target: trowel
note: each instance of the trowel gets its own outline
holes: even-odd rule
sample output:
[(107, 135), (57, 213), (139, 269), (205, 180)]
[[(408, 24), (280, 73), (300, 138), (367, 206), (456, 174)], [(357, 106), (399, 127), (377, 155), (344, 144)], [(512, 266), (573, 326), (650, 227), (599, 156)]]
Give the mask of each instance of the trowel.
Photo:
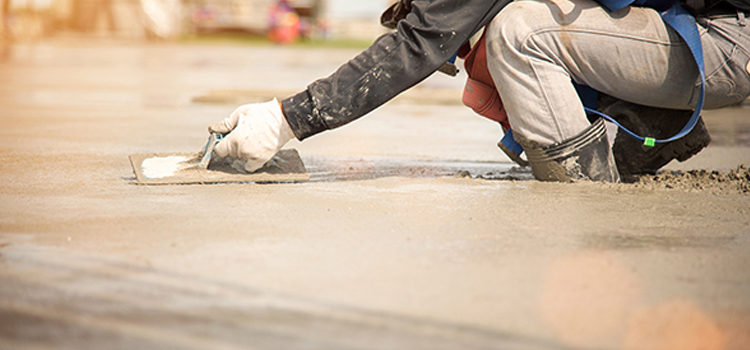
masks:
[(244, 169), (244, 164), (237, 159), (217, 157), (213, 151), (216, 145), (222, 138), (222, 133), (212, 133), (204, 147), (196, 153), (185, 152), (179, 153), (134, 154), (129, 157), (138, 184), (145, 185), (192, 184), (243, 183), (263, 183), (302, 182), (311, 179), (296, 149), (285, 149), (280, 151), (260, 169), (252, 173), (247, 173)]

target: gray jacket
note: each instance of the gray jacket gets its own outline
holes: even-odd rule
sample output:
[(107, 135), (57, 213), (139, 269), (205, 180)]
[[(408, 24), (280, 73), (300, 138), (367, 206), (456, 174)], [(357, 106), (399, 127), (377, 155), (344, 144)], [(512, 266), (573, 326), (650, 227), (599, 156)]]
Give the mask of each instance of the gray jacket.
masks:
[(318, 133), (344, 125), (366, 114), (429, 76), (454, 55), (471, 36), (491, 21), (495, 16), (510, 0), (413, 0), (411, 12), (398, 24), (397, 31), (381, 36), (370, 47), (342, 66), (333, 74), (310, 84), (306, 90), (282, 101), (283, 108), (289, 123), (296, 137), (301, 140)]
[[(444, 63), (451, 58), (468, 39), (492, 20), (499, 11), (513, 0), (412, 0), (411, 5), (412, 9), (404, 20), (399, 21), (396, 31), (379, 37), (370, 47), (342, 66), (332, 75), (314, 82), (303, 91), (282, 101), (283, 108), (289, 123), (297, 139), (301, 140), (326, 130), (341, 126), (361, 117), (431, 75)], [(733, 8), (743, 9), (750, 0), (683, 0), (690, 10), (691, 1), (702, 6), (708, 5), (713, 8), (716, 3), (720, 2)]]

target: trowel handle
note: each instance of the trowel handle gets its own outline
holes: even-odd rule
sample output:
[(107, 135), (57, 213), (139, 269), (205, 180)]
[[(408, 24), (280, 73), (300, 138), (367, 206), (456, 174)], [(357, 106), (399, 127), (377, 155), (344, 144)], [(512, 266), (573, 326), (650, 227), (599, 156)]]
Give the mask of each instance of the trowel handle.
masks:
[(224, 134), (214, 132), (210, 135), (206, 144), (202, 149), (202, 153), (203, 155), (201, 161), (198, 166), (202, 168), (207, 168), (210, 162), (212, 155), (214, 149), (217, 143), (223, 138)]

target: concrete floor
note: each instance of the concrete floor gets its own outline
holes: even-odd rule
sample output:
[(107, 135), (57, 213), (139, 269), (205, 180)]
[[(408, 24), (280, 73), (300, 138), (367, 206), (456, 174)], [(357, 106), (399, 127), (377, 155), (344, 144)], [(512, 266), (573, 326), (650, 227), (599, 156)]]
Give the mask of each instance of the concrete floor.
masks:
[[(227, 116), (237, 105), (197, 103), (193, 99), (220, 90), (293, 91), (332, 71), (356, 51), (268, 47), (203, 46), (58, 39), (14, 47), (9, 59), (0, 65), (0, 349), (167, 349), (171, 348), (230, 349), (750, 349), (750, 196), (640, 189), (627, 185), (538, 183), (524, 170), (516, 170), (494, 145), (500, 135), (498, 128), (459, 105), (388, 104), (358, 122), (289, 146), (298, 149), (314, 176), (311, 182), (295, 184), (245, 184), (148, 187), (134, 185), (128, 154), (198, 150), (206, 140), (206, 126)], [(750, 162), (748, 109), (738, 108), (704, 114), (716, 143), (689, 162), (671, 165), (671, 169), (730, 169)], [(436, 76), (420, 86), (417, 93), (460, 88), (463, 82)], [(454, 176), (465, 169), (472, 177)], [(494, 180), (474, 178), (491, 173)]]

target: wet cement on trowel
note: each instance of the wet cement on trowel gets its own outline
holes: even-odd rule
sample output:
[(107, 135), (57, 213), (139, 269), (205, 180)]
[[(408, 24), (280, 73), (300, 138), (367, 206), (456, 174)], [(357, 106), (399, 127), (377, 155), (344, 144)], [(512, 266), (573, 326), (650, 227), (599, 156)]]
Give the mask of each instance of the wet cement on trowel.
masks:
[(247, 173), (233, 166), (231, 160), (223, 158), (213, 158), (207, 169), (197, 166), (203, 156), (199, 153), (139, 154), (130, 155), (130, 160), (138, 184), (147, 185), (192, 184), (239, 183), (271, 183), (308, 181), (310, 177), (298, 153), (295, 149), (282, 150), (260, 169), (252, 173)]

